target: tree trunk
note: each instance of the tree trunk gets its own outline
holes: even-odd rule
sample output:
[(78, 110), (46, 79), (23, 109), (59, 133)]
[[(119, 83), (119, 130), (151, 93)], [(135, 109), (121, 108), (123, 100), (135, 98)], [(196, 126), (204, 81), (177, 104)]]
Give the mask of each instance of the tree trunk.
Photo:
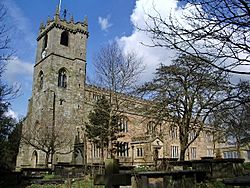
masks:
[(104, 161), (104, 146), (102, 142), (101, 151), (101, 162), (103, 165)]
[(93, 161), (94, 159), (93, 160), (94, 156), (93, 149), (94, 145), (93, 147), (93, 141), (91, 144), (91, 177), (93, 177), (94, 173)]
[(180, 161), (184, 161), (185, 159), (185, 154), (187, 149), (188, 141), (188, 134), (187, 130), (184, 129), (180, 127), (180, 133), (179, 131), (180, 135), (179, 139), (180, 141)]
[(99, 173), (102, 174), (103, 174), (103, 170), (104, 160), (104, 144), (102, 141), (101, 148), (101, 163), (99, 167), (101, 167), (99, 169)]
[(236, 144), (236, 150), (238, 154), (238, 158), (241, 158), (240, 145), (241, 145), (239, 139), (237, 139)]
[(184, 161), (185, 159), (185, 157), (186, 149), (181, 146), (180, 153), (180, 161)]
[(114, 158), (113, 153), (113, 152), (112, 149), (113, 151), (112, 143), (111, 139), (109, 139), (108, 144), (108, 158)]

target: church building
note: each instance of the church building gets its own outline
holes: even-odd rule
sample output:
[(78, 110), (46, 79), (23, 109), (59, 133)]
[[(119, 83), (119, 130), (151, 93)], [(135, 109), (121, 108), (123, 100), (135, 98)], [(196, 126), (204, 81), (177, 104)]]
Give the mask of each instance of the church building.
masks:
[[(88, 115), (99, 96), (107, 94), (108, 90), (91, 85), (86, 84), (86, 52), (87, 40), (89, 36), (87, 18), (80, 22), (75, 22), (72, 16), (70, 20), (60, 17), (58, 8), (52, 20), (48, 19), (46, 24), (41, 23), (37, 40), (37, 45), (36, 58), (34, 66), (32, 95), (29, 101), (27, 117), (24, 121), (22, 133), (25, 138), (21, 143), (17, 160), (17, 168), (34, 167), (43, 167), (52, 163), (84, 164), (97, 163), (101, 161), (100, 149), (90, 142), (85, 134), (85, 126), (84, 122), (88, 121)], [(134, 107), (139, 105), (143, 105), (145, 101), (130, 96), (122, 95), (122, 100), (126, 101), (126, 106), (122, 118), (122, 131), (125, 136), (118, 139), (118, 146), (123, 150), (117, 150), (116, 156), (123, 165), (132, 165), (149, 164), (153, 163), (155, 151), (157, 151), (157, 158), (178, 158), (180, 153), (180, 147), (178, 135), (178, 128), (165, 121), (160, 125), (156, 125), (152, 119), (147, 119), (137, 112)], [(200, 157), (213, 156), (214, 147), (215, 148), (211, 132), (209, 130), (201, 132), (203, 133), (188, 148), (186, 160), (200, 159)], [(53, 142), (53, 148), (48, 148), (49, 142)], [(44, 164), (47, 158), (48, 164)]]

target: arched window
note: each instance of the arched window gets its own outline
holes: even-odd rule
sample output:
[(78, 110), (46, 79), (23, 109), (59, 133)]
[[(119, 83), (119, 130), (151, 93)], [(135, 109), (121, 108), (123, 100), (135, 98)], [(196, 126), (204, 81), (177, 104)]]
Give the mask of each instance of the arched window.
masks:
[(59, 70), (58, 75), (58, 87), (66, 88), (67, 86), (67, 79), (66, 70), (63, 68)]
[(68, 45), (69, 36), (67, 31), (63, 31), (61, 34), (60, 44), (65, 46), (69, 46)]
[(43, 47), (42, 48), (43, 50), (46, 49), (48, 41), (48, 36), (47, 33), (44, 37), (43, 42)]
[(156, 132), (155, 131), (155, 122), (151, 121), (147, 124), (147, 132), (148, 134)]
[(38, 154), (36, 150), (34, 150), (32, 154), (32, 158), (31, 159), (32, 163), (32, 167), (35, 168), (37, 167), (38, 159)]
[(208, 142), (212, 142), (213, 141), (213, 137), (211, 132), (209, 131), (205, 131), (204, 133), (205, 141)]
[(194, 139), (196, 135), (196, 134), (195, 130), (191, 130), (189, 133), (189, 139), (190, 141)]
[(44, 81), (44, 76), (43, 71), (40, 71), (38, 78), (38, 85), (39, 83), (38, 87), (40, 91), (43, 87)]
[(128, 118), (123, 116), (123, 117), (120, 118), (120, 123), (119, 121), (120, 125), (120, 132), (128, 132)]
[(169, 131), (171, 139), (177, 139), (178, 137), (178, 130), (177, 126), (173, 125), (170, 127), (170, 131)]

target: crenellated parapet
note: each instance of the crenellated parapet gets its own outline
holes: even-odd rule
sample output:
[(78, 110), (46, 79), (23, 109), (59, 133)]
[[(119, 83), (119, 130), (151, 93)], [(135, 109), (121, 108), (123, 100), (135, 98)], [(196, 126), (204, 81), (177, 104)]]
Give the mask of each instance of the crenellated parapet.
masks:
[(58, 28), (75, 34), (77, 33), (81, 33), (87, 35), (87, 37), (89, 36), (88, 27), (88, 23), (87, 18), (86, 16), (82, 22), (74, 22), (74, 19), (72, 15), (69, 21), (64, 18), (61, 18), (59, 13), (59, 9), (57, 8), (54, 18), (55, 19), (51, 19), (48, 16), (47, 23), (44, 25), (43, 21), (40, 26), (39, 33), (37, 40), (38, 40), (41, 38), (53, 28)]

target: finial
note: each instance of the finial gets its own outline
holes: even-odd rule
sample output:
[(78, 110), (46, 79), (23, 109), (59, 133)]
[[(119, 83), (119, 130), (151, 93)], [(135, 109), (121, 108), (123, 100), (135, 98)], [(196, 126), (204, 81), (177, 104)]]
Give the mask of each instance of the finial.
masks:
[(88, 25), (88, 20), (86, 15), (84, 18), (84, 23), (83, 21), (84, 25), (88, 26), (86, 25)]
[(45, 27), (43, 22), (41, 22), (40, 26), (40, 30), (44, 29)]
[(70, 21), (72, 23), (74, 23), (74, 19), (72, 14), (71, 16)]
[(48, 16), (47, 23), (48, 24), (49, 24), (51, 20), (50, 21), (50, 16)]
[(59, 6), (57, 6), (55, 16), (55, 20), (59, 20), (60, 16), (60, 12), (59, 8), (60, 10)]

